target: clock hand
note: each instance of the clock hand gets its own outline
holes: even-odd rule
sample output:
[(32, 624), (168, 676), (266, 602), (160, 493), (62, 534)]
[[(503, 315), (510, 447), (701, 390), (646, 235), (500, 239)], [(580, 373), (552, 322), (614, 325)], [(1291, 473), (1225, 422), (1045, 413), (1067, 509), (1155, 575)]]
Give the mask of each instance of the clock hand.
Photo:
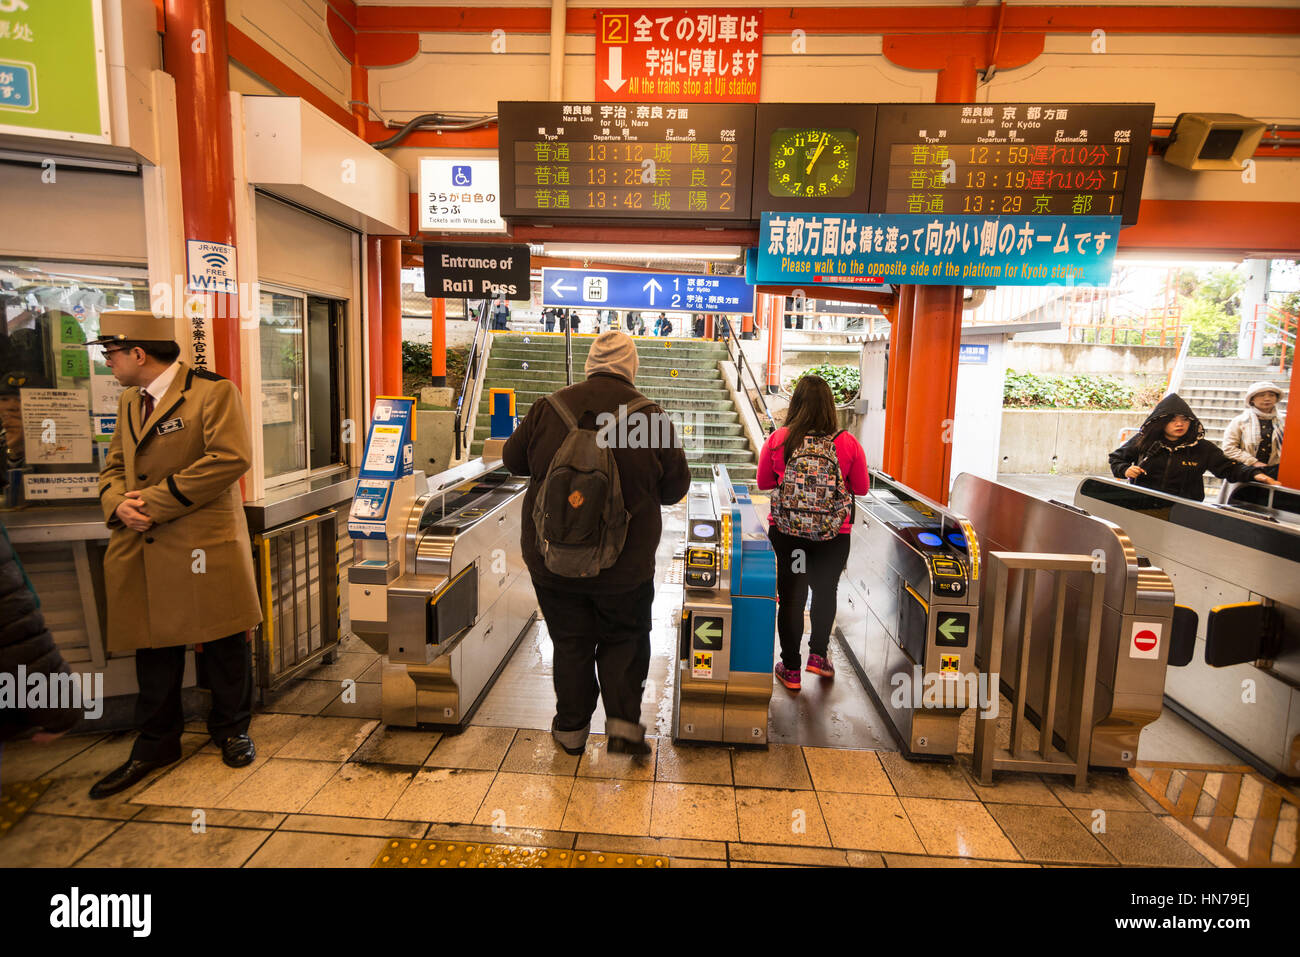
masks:
[(824, 134), (805, 171), (806, 175), (811, 175), (812, 169), (825, 147), (828, 135)]

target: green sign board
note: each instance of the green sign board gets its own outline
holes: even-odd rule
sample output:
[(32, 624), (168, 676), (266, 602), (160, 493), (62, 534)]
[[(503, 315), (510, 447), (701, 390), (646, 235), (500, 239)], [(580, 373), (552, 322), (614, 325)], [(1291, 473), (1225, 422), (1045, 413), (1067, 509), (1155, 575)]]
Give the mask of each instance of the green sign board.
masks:
[(108, 142), (106, 65), (101, 12), (98, 0), (12, 0), (0, 3), (0, 133), (35, 135), (69, 140)]

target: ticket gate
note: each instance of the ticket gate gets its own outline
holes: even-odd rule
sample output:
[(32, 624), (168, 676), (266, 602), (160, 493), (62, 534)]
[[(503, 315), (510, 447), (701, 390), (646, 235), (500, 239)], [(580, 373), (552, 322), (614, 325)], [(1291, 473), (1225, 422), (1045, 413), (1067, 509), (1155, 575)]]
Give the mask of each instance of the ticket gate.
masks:
[(680, 655), (675, 686), (672, 730), (675, 741), (764, 745), (768, 743), (768, 709), (773, 687), (776, 605), (775, 557), (762, 520), (755, 509), (746, 486), (732, 484), (724, 466), (713, 465), (711, 482), (694, 482), (688, 495), (687, 534), (683, 559), (683, 604), (680, 616)]
[(954, 756), (958, 745), (958, 722), (965, 708), (979, 706), (978, 671), (975, 662), (975, 638), (979, 625), (980, 544), (969, 522), (959, 513), (925, 497), (881, 472), (871, 471), (871, 491), (856, 498), (855, 526), (848, 563), (840, 582), (837, 622), (839, 639), (861, 681), (888, 719), (902, 752), (908, 756)]
[[(1125, 527), (1069, 505), (1045, 500), (964, 472), (954, 482), (950, 504), (968, 517), (986, 554), (993, 551), (1092, 555), (1096, 562), (1090, 571), (1065, 573), (1064, 635), (1057, 686), (1071, 691), (1057, 696), (1053, 726), (1071, 753), (1079, 732), (1078, 705), (1085, 665), (1091, 583), (1084, 575), (1105, 575), (1095, 683), (1090, 765), (1123, 768), (1135, 766), (1141, 729), (1160, 716), (1170, 649), (1182, 642), (1187, 618), (1175, 615), (1173, 583), (1163, 569), (1142, 563)], [(1011, 692), (1019, 670), (1020, 631), (1016, 624), (1024, 621), (1022, 571), (1010, 572), (1002, 661), (987, 664), (987, 670), (1000, 673), (1001, 684)], [(1020, 689), (1030, 718), (1041, 727), (1035, 703), (1044, 701), (1043, 689), (1050, 670), (1048, 642), (1033, 642), (1030, 651), (1028, 689)], [(1031, 612), (1034, 635), (1052, 634), (1055, 599), (1050, 588), (1036, 588)]]
[(1108, 478), (1085, 478), (1077, 488), (1074, 503), (1094, 514), (1124, 525), (1140, 555), (1167, 570), (1180, 603), (1195, 612), (1193, 639), (1171, 652), (1184, 667), (1170, 669), (1164, 688), (1165, 701), (1172, 709), (1257, 767), (1273, 775), (1300, 779), (1300, 491), (1248, 483), (1233, 488), (1227, 506), (1194, 502)]
[(391, 726), (457, 729), (466, 725), (536, 615), (535, 596), (520, 551), (520, 524), (527, 479), (510, 475), (497, 458), (479, 458), (427, 480), (417, 471), (412, 495), (391, 505), (397, 533), (383, 542), (358, 541), (358, 559), (347, 571), (353, 631), (377, 651), (389, 656), (382, 675), (382, 721)]

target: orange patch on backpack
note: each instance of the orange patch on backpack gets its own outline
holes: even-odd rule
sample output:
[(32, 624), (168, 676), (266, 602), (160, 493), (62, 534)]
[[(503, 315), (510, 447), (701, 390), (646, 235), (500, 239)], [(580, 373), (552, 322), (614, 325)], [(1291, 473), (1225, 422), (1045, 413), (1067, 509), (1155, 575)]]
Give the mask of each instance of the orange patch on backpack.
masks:
[(586, 501), (580, 491), (574, 490), (568, 497), (567, 499), (570, 505), (574, 508), (579, 508)]

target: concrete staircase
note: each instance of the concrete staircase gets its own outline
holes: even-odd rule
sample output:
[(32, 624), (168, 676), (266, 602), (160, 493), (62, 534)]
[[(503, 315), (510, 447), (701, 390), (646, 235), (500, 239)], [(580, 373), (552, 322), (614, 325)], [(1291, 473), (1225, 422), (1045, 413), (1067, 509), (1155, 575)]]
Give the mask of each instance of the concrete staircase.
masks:
[(1276, 360), (1246, 360), (1231, 358), (1206, 358), (1188, 357), (1180, 393), (1204, 424), (1207, 439), (1221, 446), (1225, 429), (1230, 420), (1245, 409), (1244, 396), (1245, 390), (1256, 381), (1266, 380), (1276, 383), (1284, 392), (1278, 407), (1279, 413), (1285, 412), (1289, 388), (1289, 375), (1283, 376), (1278, 372)]
[[(717, 364), (727, 356), (723, 344), (689, 339), (636, 338), (640, 364), (635, 387), (670, 413), (684, 444), (694, 480), (707, 480), (710, 464), (725, 464), (733, 481), (755, 482), (756, 460)], [(524, 334), (497, 332), (494, 336), (471, 445), (471, 455), (478, 455), (489, 430), (489, 397), (491, 388), (514, 388), (516, 395), (516, 414), (522, 419), (538, 397), (553, 393), (565, 385), (564, 336), (557, 334)], [(574, 382), (584, 379), (582, 369), (594, 336), (577, 334), (572, 338)]]
[[(1188, 403), (1205, 427), (1205, 438), (1222, 447), (1225, 428), (1232, 419), (1245, 409), (1244, 392), (1255, 381), (1272, 381), (1284, 390), (1278, 409), (1279, 414), (1285, 414), (1290, 377), (1277, 372), (1277, 360), (1249, 360), (1233, 358), (1188, 357), (1180, 394)], [(1207, 493), (1216, 493), (1221, 483), (1219, 479), (1207, 473), (1205, 479)]]

